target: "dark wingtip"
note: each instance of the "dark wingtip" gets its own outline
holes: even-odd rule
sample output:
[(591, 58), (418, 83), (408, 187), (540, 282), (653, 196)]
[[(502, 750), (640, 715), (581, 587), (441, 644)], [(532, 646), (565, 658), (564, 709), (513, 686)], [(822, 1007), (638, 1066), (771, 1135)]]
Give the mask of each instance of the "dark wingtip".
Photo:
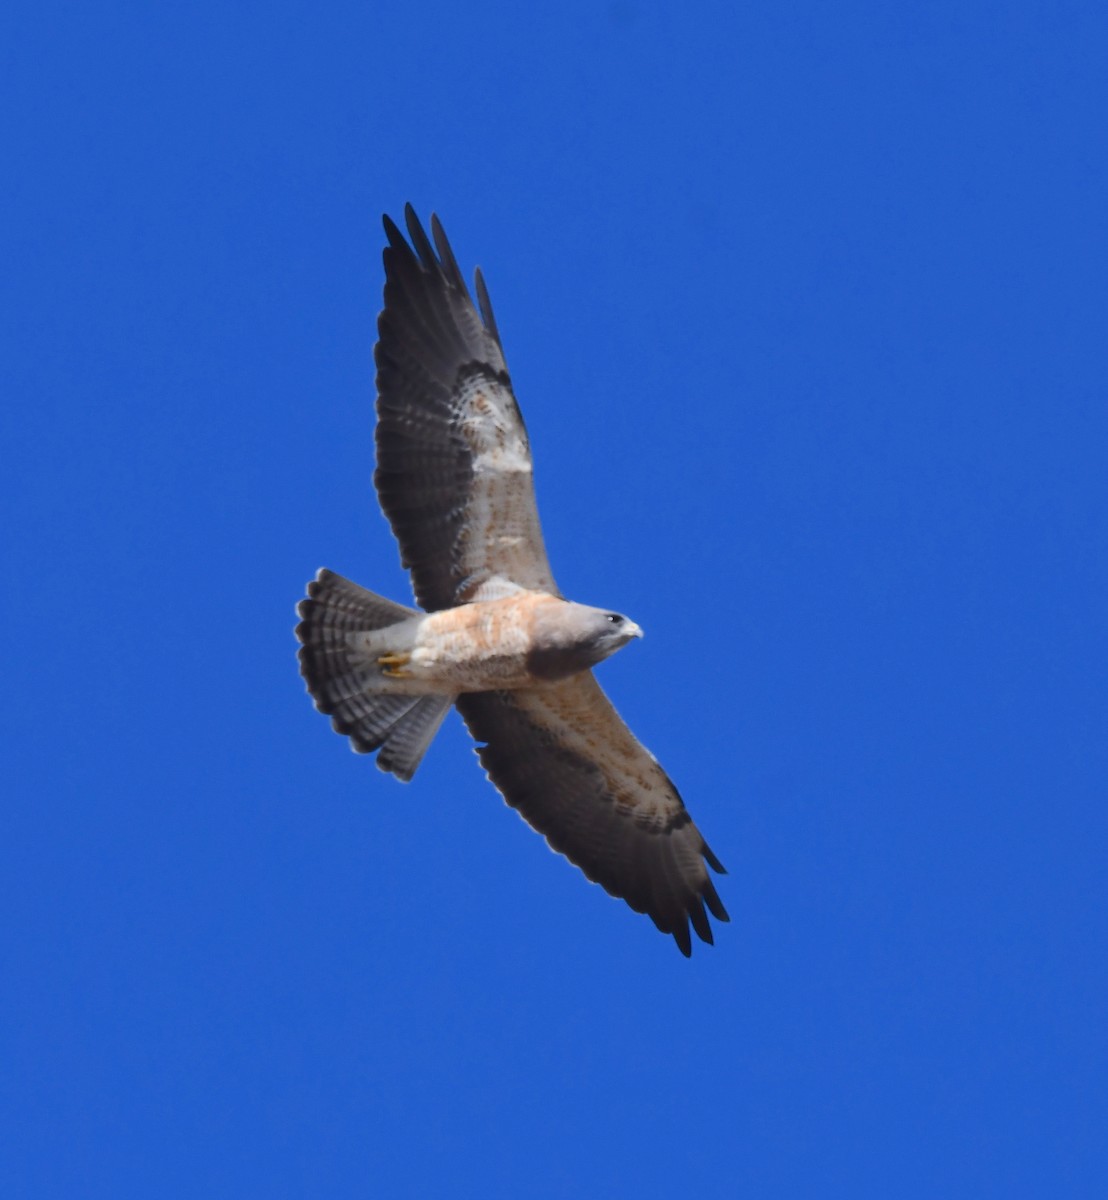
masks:
[(428, 271), (435, 272), (441, 271), (441, 266), (425, 230), (412, 205), (409, 203), (405, 205), (405, 222), (412, 245), (423, 267)]
[(450, 285), (469, 300), (469, 292), (451, 246), (440, 221), (436, 214), (431, 215), (431, 231), (434, 242), (443, 271)]
[(682, 922), (679, 928), (672, 931), (672, 935), (680, 951), (686, 958), (690, 958), (692, 947), (687, 922)]
[(728, 874), (727, 870), (706, 844), (702, 844), (701, 853), (708, 865), (718, 874)]
[(387, 213), (382, 215), (382, 223), (389, 242), (392, 246), (398, 248), (407, 246), (406, 241), (400, 229), (390, 216)]
[(478, 267), (474, 274), (475, 291), (482, 319), (490, 334), (500, 343), (501, 339), (482, 272)]
[(714, 940), (711, 928), (701, 900), (696, 896), (690, 903), (688, 911), (694, 930), (702, 941), (710, 945), (714, 945)]
[(721, 922), (728, 922), (730, 918), (718, 895), (715, 888), (710, 879), (705, 879), (701, 894), (713, 916)]

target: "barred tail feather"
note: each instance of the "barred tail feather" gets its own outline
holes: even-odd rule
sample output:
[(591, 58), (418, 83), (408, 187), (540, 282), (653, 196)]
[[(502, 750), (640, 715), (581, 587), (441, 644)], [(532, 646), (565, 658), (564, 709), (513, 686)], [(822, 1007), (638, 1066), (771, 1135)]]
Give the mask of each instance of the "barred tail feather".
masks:
[(308, 599), (301, 601), (297, 610), (303, 621), (297, 629), (297, 636), (307, 645), (306, 633), (333, 631), (346, 633), (380, 629), (419, 614), (417, 610), (384, 598), (325, 568), (321, 568), (313, 581), (308, 584)]
[(379, 749), (378, 766), (405, 781), (412, 777), (452, 702), (452, 697), (439, 695), (417, 696), (392, 694), (381, 690), (382, 677), (366, 663), (365, 658), (351, 651), (350, 635), (384, 628), (417, 615), (415, 610), (385, 599), (324, 568), (308, 586), (308, 597), (297, 606), (301, 620), (294, 631), (302, 644), (299, 653), (301, 672), (318, 710), (331, 716), (333, 729), (349, 738), (353, 751), (367, 754)]
[(418, 699), (415, 705), (391, 729), (386, 737), (376, 761), (379, 768), (406, 782), (410, 780), (451, 706), (452, 700), (450, 696), (428, 695)]

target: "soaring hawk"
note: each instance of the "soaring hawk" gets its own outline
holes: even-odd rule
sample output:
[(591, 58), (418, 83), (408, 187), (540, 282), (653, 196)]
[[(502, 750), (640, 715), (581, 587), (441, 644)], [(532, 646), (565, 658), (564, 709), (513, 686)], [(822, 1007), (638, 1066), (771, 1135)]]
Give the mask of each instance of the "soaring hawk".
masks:
[(480, 761), (508, 804), (586, 875), (670, 934), (686, 957), (691, 951), (689, 923), (705, 943), (714, 940), (705, 907), (720, 921), (729, 920), (707, 870), (722, 871), (662, 767), (630, 731), (597, 684), (591, 668), (639, 635), (639, 626), (620, 614), (567, 601), (555, 585), (542, 538), (533, 489), (531, 448), (512, 388), (483, 277), (475, 273), (476, 307), (437, 217), (431, 216), (432, 243), (409, 204), (405, 213), (409, 241), (386, 215), (384, 302), (377, 346), (377, 493), (397, 540), (421, 611), (389, 601), (326, 569), (319, 572), (298, 608), (301, 670), (316, 706), (359, 753), (377, 752), (378, 767), (409, 781), (449, 708), (455, 704), (476, 741)]

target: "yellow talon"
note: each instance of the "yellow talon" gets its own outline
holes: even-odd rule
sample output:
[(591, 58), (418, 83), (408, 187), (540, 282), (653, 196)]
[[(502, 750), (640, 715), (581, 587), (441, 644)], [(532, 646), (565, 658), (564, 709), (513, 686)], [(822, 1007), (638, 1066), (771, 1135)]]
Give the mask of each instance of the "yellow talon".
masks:
[(403, 670), (410, 660), (410, 655), (405, 653), (399, 654), (387, 654), (378, 657), (377, 661), (383, 675), (388, 677), (402, 679), (411, 677), (411, 672)]

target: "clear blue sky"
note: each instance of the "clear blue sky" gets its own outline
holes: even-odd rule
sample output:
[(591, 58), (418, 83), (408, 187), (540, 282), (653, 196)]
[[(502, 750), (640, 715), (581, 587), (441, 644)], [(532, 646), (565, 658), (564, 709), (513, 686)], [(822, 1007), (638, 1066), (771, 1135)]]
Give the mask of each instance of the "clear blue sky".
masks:
[[(1098, 3), (613, 3), (553, 5), (26, 5), (6, 10), (0, 40), (6, 181), (0, 201), (3, 404), (4, 799), (0, 807), (2, 1194), (13, 1197), (529, 1196), (1100, 1196), (1107, 1170), (1106, 940), (1108, 304), (1105, 9)], [(407, 788), (352, 754), (310, 705), (296, 670), (293, 606), (321, 564), (402, 600), (411, 594), (372, 491), (372, 345), (382, 286), (380, 214), (409, 201), (442, 217), (463, 266), (484, 268), (531, 437), (550, 559), (567, 594), (631, 614), (648, 635), (600, 669), (603, 684), (673, 777), (729, 873), (720, 888), (734, 920), (691, 959), (547, 850), (488, 785), (454, 716)]]

